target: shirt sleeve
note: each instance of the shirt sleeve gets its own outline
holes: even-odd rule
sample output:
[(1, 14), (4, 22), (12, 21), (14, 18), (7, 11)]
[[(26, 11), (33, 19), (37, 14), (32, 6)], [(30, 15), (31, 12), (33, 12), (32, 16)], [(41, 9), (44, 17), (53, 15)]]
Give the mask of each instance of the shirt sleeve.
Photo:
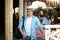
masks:
[(36, 18), (36, 23), (39, 30), (41, 26), (41, 23), (38, 18)]
[(44, 16), (43, 23), (43, 24), (47, 25), (51, 25), (51, 23), (49, 23), (48, 19), (45, 17)]
[(22, 18), (19, 23), (18, 28), (19, 30), (22, 26), (23, 22), (23, 18)]

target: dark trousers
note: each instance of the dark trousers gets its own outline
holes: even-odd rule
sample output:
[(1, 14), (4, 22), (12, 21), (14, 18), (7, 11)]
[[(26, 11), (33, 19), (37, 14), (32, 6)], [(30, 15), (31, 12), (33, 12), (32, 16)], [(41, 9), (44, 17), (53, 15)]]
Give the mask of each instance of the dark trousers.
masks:
[(27, 36), (28, 37), (21, 39), (24, 40), (31, 40), (31, 37)]
[(36, 40), (45, 40), (45, 38), (36, 38)]

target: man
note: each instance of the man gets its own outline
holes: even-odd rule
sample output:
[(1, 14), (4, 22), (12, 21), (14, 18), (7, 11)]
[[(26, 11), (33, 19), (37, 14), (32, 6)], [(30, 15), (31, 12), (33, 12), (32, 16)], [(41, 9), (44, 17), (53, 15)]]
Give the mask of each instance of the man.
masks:
[[(23, 17), (26, 18), (24, 20), (24, 24), (23, 31), (21, 28), (23, 23), (23, 19), (21, 19), (20, 23), (18, 27), (18, 28), (22, 35), (24, 40), (31, 40), (35, 40), (36, 34), (35, 30), (36, 32), (36, 26), (35, 28), (36, 24), (38, 28), (41, 32), (43, 36), (43, 33), (40, 28), (41, 24), (38, 18), (33, 15), (33, 8), (29, 8), (28, 6), (27, 11), (27, 16)], [(28, 39), (28, 38), (29, 38), (30, 39)]]

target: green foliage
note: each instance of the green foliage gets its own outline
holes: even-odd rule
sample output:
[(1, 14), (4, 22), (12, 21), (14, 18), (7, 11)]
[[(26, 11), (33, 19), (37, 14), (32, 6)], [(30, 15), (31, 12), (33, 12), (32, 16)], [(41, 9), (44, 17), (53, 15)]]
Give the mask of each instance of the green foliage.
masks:
[[(58, 16), (57, 11), (53, 8), (45, 8), (43, 9), (44, 8), (39, 8), (37, 9), (33, 12), (38, 13), (41, 11), (49, 13), (52, 15), (53, 15), (57, 17)], [(48, 16), (47, 13), (46, 16)]]
[[(36, 9), (34, 12), (37, 14), (41, 12), (39, 11), (43, 11), (44, 15), (44, 16), (48, 18), (48, 20), (51, 20), (51, 24), (54, 24), (55, 20), (54, 22), (52, 21), (53, 19), (56, 20), (58, 16), (57, 12), (54, 8), (50, 7), (48, 8), (44, 8), (46, 9), (40, 8)], [(41, 14), (39, 14), (39, 15), (40, 15)], [(55, 17), (52, 17), (53, 16)]]

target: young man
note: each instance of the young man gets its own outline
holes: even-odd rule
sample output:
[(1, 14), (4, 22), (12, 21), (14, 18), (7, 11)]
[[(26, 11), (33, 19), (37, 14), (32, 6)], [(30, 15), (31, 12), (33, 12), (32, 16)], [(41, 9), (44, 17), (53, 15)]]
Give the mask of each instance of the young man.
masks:
[(35, 28), (36, 24), (38, 28), (41, 32), (43, 35), (43, 33), (40, 28), (41, 24), (39, 20), (36, 16), (33, 15), (33, 8), (27, 8), (27, 16), (23, 17), (26, 18), (24, 20), (24, 25), (23, 30), (21, 29), (23, 24), (23, 18), (20, 20), (20, 24), (19, 24), (18, 28), (22, 35), (23, 36), (23, 40), (35, 40), (36, 34), (35, 30), (36, 32), (36, 26)]

